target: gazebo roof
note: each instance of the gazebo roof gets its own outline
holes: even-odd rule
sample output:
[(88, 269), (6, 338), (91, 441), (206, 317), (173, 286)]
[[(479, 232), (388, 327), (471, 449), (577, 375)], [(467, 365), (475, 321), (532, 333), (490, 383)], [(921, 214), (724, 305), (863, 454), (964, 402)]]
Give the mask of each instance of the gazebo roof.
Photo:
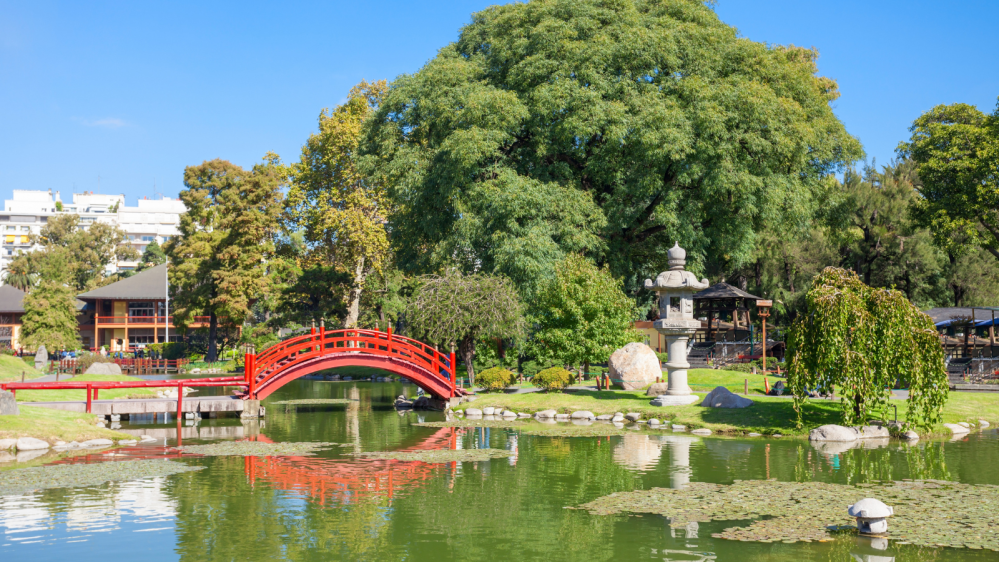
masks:
[(950, 307), (943, 307), (941, 308), (935, 308), (924, 311), (933, 321), (937, 327), (943, 327), (953, 325), (965, 325), (970, 323), (974, 317), (976, 327), (981, 327), (991, 325), (994, 309), (978, 307), (972, 308)]
[(697, 300), (704, 299), (716, 299), (741, 298), (751, 300), (762, 300), (761, 298), (748, 293), (738, 288), (723, 282), (720, 282), (705, 289), (693, 295), (693, 299)]

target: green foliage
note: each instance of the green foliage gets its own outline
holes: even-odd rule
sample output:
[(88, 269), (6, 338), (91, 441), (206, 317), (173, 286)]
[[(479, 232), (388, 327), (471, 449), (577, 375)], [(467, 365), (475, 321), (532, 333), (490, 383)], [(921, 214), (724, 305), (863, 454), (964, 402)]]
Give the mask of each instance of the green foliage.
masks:
[(949, 391), (941, 346), (932, 320), (914, 306), (897, 290), (871, 288), (863, 283), (855, 273), (830, 267), (815, 278), (807, 296), (808, 314), (795, 322), (788, 339), (788, 386), (794, 395), (795, 407), (801, 423), (801, 407), (811, 389), (829, 393), (838, 387), (843, 402), (843, 416), (845, 424), (864, 423), (871, 415), (887, 421), (890, 390), (898, 382), (909, 386), (908, 423), (925, 429), (940, 421), (941, 412)]
[(455, 270), (449, 270), (443, 275), (431, 275), (422, 277), (407, 310), (407, 317), (416, 336), (445, 347), (457, 343), (459, 352), (465, 364), (470, 382), (474, 384), (474, 359), (477, 342), (483, 338), (511, 338), (521, 336), (524, 328), (523, 308), (516, 290), (510, 280), (501, 276), (481, 274), (464, 275)]
[(846, 132), (829, 105), (838, 95), (836, 82), (816, 75), (816, 50), (754, 43), (720, 21), (708, 3), (695, 0), (582, 0), (571, 2), (540, 0), (491, 7), (472, 16), (456, 43), (446, 46), (417, 73), (397, 78), (375, 112), (363, 148), (369, 173), (391, 184), (390, 196), (399, 209), (391, 222), (401, 267), (408, 270), (438, 270), (458, 261), (461, 268), (503, 273), (513, 279), (526, 297), (568, 253), (582, 253), (629, 281), (629, 286), (666, 268), (667, 252), (675, 240), (683, 240), (694, 263), (716, 254), (737, 268), (751, 257), (759, 233), (803, 220), (824, 176), (861, 155), (860, 143)]
[(489, 391), (494, 391), (501, 390), (514, 383), (517, 378), (516, 374), (506, 369), (499, 367), (494, 367), (478, 373), (476, 384), (484, 388)]
[(182, 342), (163, 342), (165, 343), (147, 344), (146, 349), (159, 353), (162, 358), (173, 360), (186, 358), (186, 344)]
[(977, 244), (999, 258), (999, 105), (993, 115), (985, 115), (972, 105), (959, 103), (950, 105), (938, 105), (915, 120), (910, 130), (912, 134), (910, 140), (899, 145), (898, 150), (901, 155), (915, 160), (922, 183), (919, 202), (914, 206), (918, 220), (933, 232), (943, 247), (953, 244), (951, 239), (956, 233), (959, 240), (965, 239)]
[(166, 253), (164, 251), (157, 241), (153, 240), (146, 247), (140, 259), (140, 263), (137, 269), (140, 271), (149, 267), (161, 264), (166, 263), (167, 259)]
[(3, 274), (3, 283), (26, 292), (33, 288), (37, 279), (37, 275), (30, 272), (26, 267), (24, 260), (14, 259)]
[(274, 241), (278, 227), (278, 218), (283, 208), (281, 191), (289, 172), (274, 154), (267, 154), (264, 164), (258, 164), (249, 172), (224, 160), (215, 160), (186, 168), (184, 178), (186, 189), (179, 194), (188, 210), (181, 217), (180, 234), (164, 245), (171, 262), (169, 271), (171, 288), (175, 291), (173, 303), (175, 323), (184, 330), (195, 315), (210, 315), (210, 325), (207, 336), (206, 359), (213, 362), (218, 355), (219, 323), (231, 331), (250, 315), (252, 300), (271, 293), (273, 278), (267, 274), (272, 268), (280, 267)]
[(555, 275), (542, 283), (531, 302), (530, 323), (534, 328), (527, 346), (527, 353), (545, 362), (567, 365), (577, 365), (606, 362), (614, 350), (630, 342), (639, 341), (639, 335), (631, 327), (631, 322), (638, 317), (634, 302), (623, 293), (621, 281), (614, 278), (608, 267), (598, 268), (581, 255), (571, 255), (555, 266)]
[(570, 384), (573, 374), (561, 367), (550, 367), (539, 372), (532, 377), (532, 384), (549, 392), (553, 391), (560, 391)]
[(22, 317), (21, 346), (30, 349), (36, 349), (43, 344), (50, 353), (59, 350), (71, 350), (79, 348), (78, 327), (74, 292), (70, 287), (51, 281), (43, 280), (39, 286), (25, 296), (23, 302), (25, 312)]

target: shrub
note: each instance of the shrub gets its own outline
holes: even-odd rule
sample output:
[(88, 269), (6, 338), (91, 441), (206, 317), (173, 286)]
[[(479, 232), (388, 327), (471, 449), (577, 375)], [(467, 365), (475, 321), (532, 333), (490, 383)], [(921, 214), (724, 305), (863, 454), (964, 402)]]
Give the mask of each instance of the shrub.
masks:
[(532, 381), (534, 385), (547, 391), (557, 390), (560, 391), (566, 387), (570, 382), (572, 378), (572, 374), (568, 371), (560, 367), (552, 367), (541, 371), (534, 375)]
[(476, 383), (481, 386), (490, 391), (500, 390), (514, 383), (516, 379), (516, 374), (506, 369), (499, 367), (494, 367), (477, 374), (476, 379)]
[(113, 359), (103, 356), (98, 353), (81, 353), (77, 355), (77, 366), (80, 370), (80, 373), (85, 373), (88, 368), (95, 363), (114, 363)]

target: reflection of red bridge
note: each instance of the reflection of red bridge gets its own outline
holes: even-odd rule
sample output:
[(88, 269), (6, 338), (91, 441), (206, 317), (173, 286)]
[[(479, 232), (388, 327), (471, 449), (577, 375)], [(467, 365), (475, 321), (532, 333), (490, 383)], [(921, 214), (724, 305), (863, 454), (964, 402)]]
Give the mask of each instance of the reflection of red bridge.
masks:
[[(404, 489), (433, 477), (438, 465), (417, 461), (402, 461), (393, 459), (359, 458), (352, 460), (336, 460), (313, 457), (244, 457), (244, 471), (251, 486), (259, 479), (268, 482), (277, 489), (304, 492), (325, 505), (328, 496), (340, 496), (344, 503), (350, 503), (351, 497), (385, 494), (390, 500), (397, 489)], [(455, 428), (443, 428), (416, 446), (404, 449), (408, 451), (452, 449), (457, 449), (457, 434)], [(456, 469), (456, 462), (446, 463), (453, 473)], [(256, 440), (270, 442), (266, 437), (258, 436)]]
[(464, 391), (455, 387), (455, 353), (445, 354), (426, 344), (410, 338), (393, 335), (391, 329), (387, 332), (372, 330), (329, 330), (313, 328), (311, 333), (286, 340), (267, 349), (257, 355), (247, 353), (246, 360), (247, 398), (263, 399), (288, 382), (315, 371), (346, 366), (358, 366), (382, 369), (411, 380), (437, 398), (446, 399), (462, 395)]

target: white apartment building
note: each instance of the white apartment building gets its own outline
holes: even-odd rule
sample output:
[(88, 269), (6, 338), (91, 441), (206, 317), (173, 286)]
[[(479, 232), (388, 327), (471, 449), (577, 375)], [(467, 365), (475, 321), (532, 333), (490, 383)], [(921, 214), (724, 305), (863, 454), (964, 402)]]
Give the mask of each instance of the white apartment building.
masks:
[[(59, 191), (14, 190), (12, 199), (5, 200), (4, 210), (0, 212), (0, 271), (5, 271), (10, 261), (20, 253), (34, 250), (41, 246), (30, 244), (30, 234), (38, 234), (52, 216), (65, 213), (79, 214), (81, 227), (86, 228), (95, 222), (102, 222), (119, 226), (126, 232), (128, 241), (140, 254), (145, 251), (147, 245), (154, 240), (161, 245), (167, 240), (179, 234), (180, 215), (187, 210), (180, 200), (165, 197), (157, 200), (140, 199), (135, 207), (126, 207), (124, 195), (108, 195), (89, 192), (73, 194), (71, 203), (63, 203)], [(108, 270), (108, 274), (121, 270), (135, 269), (137, 261), (113, 263)]]

